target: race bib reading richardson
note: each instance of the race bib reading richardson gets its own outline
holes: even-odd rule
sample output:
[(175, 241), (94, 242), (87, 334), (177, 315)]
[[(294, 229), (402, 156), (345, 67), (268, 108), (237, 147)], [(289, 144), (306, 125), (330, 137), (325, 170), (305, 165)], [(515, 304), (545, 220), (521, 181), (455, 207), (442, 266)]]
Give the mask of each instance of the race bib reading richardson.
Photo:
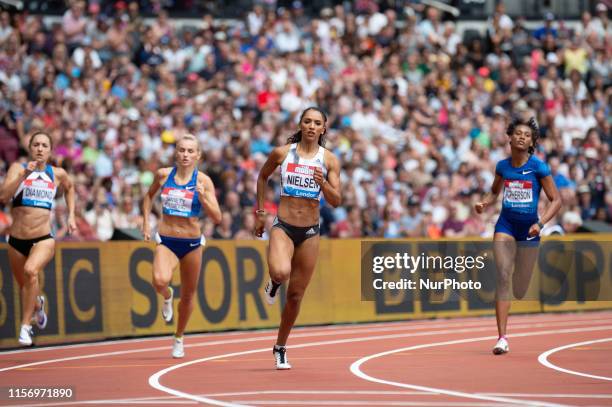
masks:
[(440, 301), (445, 302), (465, 299), (488, 303), (503, 299), (510, 300), (536, 300), (548, 304), (557, 304), (567, 301), (612, 301), (612, 240), (558, 240), (548, 239), (541, 242), (495, 242), (482, 240), (424, 241), (361, 241), (361, 300), (374, 301), (382, 296), (409, 298), (413, 300)]
[(533, 201), (533, 190), (531, 181), (517, 180), (505, 180), (504, 185), (504, 195), (503, 199), (506, 206), (513, 207), (529, 207)]

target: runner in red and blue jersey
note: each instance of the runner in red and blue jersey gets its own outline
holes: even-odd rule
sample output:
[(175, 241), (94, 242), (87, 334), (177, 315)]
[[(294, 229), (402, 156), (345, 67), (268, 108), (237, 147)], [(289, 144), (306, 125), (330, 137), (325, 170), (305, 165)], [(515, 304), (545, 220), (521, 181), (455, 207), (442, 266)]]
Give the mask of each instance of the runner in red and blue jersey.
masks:
[[(494, 204), (503, 188), (503, 197), (502, 210), (495, 228), (494, 247), (497, 271), (496, 313), (499, 338), (493, 350), (493, 354), (504, 354), (510, 350), (506, 336), (507, 321), (510, 308), (510, 277), (512, 277), (512, 289), (515, 298), (520, 299), (526, 294), (537, 254), (537, 246), (540, 232), (544, 224), (554, 217), (561, 206), (561, 199), (552, 177), (548, 165), (533, 155), (539, 135), (539, 129), (533, 117), (526, 122), (516, 118), (508, 127), (506, 133), (510, 138), (511, 156), (497, 164), (495, 177), (490, 193), (483, 201), (476, 204), (475, 208), (478, 213), (482, 213), (486, 207)], [(537, 209), (541, 188), (545, 192), (550, 202), (543, 215), (538, 217)]]
[(208, 176), (199, 172), (197, 166), (202, 153), (199, 144), (193, 135), (186, 135), (177, 141), (175, 155), (176, 167), (159, 169), (143, 201), (143, 236), (146, 241), (151, 239), (149, 216), (155, 194), (161, 189), (162, 216), (155, 239), (158, 244), (155, 251), (153, 266), (153, 284), (157, 292), (164, 297), (162, 316), (167, 323), (173, 319), (173, 290), (170, 284), (174, 268), (180, 264), (181, 282), (181, 290), (179, 306), (179, 316), (174, 338), (172, 354), (174, 358), (184, 358), (183, 334), (193, 309), (193, 301), (201, 268), (202, 250), (205, 240), (201, 234), (199, 218), (201, 209), (216, 223), (221, 222), (221, 212), (216, 198), (214, 185)]
[(8, 255), (11, 269), (19, 286), (21, 297), (22, 320), (18, 341), (21, 346), (31, 346), (33, 333), (31, 320), (33, 317), (39, 329), (45, 329), (48, 320), (45, 310), (46, 297), (41, 294), (38, 276), (52, 259), (55, 252), (55, 242), (51, 233), (51, 224), (50, 219), (58, 188), (63, 189), (68, 213), (68, 230), (70, 234), (76, 230), (75, 213), (75, 198), (73, 182), (65, 170), (48, 164), (52, 154), (53, 144), (51, 136), (43, 131), (37, 131), (31, 135), (29, 143), (30, 163), (13, 163), (0, 190), (0, 202), (7, 202), (12, 199), (12, 207), (11, 212), (13, 223), (10, 228)]

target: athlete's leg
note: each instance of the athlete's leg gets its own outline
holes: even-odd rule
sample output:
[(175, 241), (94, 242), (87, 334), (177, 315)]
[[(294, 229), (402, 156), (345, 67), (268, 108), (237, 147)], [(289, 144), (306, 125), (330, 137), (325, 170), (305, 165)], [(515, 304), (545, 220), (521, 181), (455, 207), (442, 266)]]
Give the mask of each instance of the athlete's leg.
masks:
[(503, 233), (495, 233), (494, 238), (494, 249), (496, 268), (496, 317), (499, 336), (502, 337), (506, 335), (507, 321), (511, 303), (510, 288), (510, 283), (511, 277), (514, 267), (514, 262), (516, 250), (516, 244), (513, 236)]
[(179, 315), (175, 337), (182, 337), (187, 324), (193, 309), (194, 304), (193, 300), (195, 295), (200, 274), (202, 258), (202, 245), (200, 247), (190, 252), (180, 260), (181, 288), (180, 300), (178, 308)]
[(538, 242), (517, 242), (517, 249), (514, 272), (512, 276), (512, 286), (514, 297), (518, 299), (523, 299), (528, 290), (533, 272), (538, 253)]
[(168, 289), (172, 276), (173, 271), (176, 267), (179, 261), (175, 254), (167, 247), (161, 244), (156, 245), (153, 266), (153, 275), (152, 282), (155, 289), (164, 299), (169, 299), (171, 294)]
[(290, 332), (298, 315), (302, 299), (316, 266), (319, 246), (319, 236), (318, 235), (304, 241), (300, 246), (295, 249), (292, 261), (292, 269), (288, 287), (286, 303), (281, 318), (281, 322), (278, 333), (277, 341), (277, 345), (281, 346), (285, 345)]
[(23, 279), (22, 302), (22, 325), (29, 325), (36, 307), (36, 296), (39, 295), (39, 274), (54, 256), (55, 248), (55, 241), (50, 238), (36, 243), (32, 248), (28, 257), (23, 266)]
[(280, 284), (288, 280), (292, 269), (292, 258), (294, 254), (294, 247), (293, 242), (283, 229), (277, 227), (272, 227), (270, 233), (270, 237), (267, 255), (269, 274), (273, 282)]
[(23, 270), (27, 257), (17, 250), (9, 245), (8, 250), (9, 263), (13, 274), (17, 282), (20, 289), (20, 293), (23, 297), (23, 290), (25, 283), (25, 275)]

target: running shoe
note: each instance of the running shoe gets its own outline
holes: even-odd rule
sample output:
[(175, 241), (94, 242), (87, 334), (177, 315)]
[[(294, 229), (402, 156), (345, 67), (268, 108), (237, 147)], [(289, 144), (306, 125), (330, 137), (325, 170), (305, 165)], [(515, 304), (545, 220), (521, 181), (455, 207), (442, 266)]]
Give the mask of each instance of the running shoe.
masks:
[(173, 317), (173, 288), (169, 286), (168, 288), (170, 292), (170, 296), (168, 299), (164, 299), (163, 305), (162, 308), (162, 316), (165, 322), (171, 322)]
[(181, 338), (175, 336), (174, 339), (172, 351), (172, 357), (175, 358), (183, 358), (184, 356), (184, 348), (183, 337), (179, 337)]
[(493, 349), (493, 354), (498, 355), (504, 354), (509, 352), (509, 345), (507, 339), (504, 337), (500, 337), (502, 338), (499, 338), (494, 348)]
[(22, 325), (21, 327), (20, 334), (18, 339), (19, 343), (23, 346), (31, 346), (33, 342), (32, 341), (32, 337), (33, 333), (31, 325)]
[(276, 365), (276, 369), (279, 370), (286, 370), (291, 369), (291, 366), (288, 361), (286, 353), (286, 347), (284, 346), (274, 346), (273, 350), (273, 354), (275, 358)]
[(273, 305), (274, 304), (276, 300), (276, 296), (278, 289), (281, 285), (274, 282), (270, 279), (267, 283), (264, 290), (264, 296), (266, 301), (269, 305)]
[(39, 307), (38, 311), (35, 312), (35, 317), (36, 323), (38, 328), (42, 330), (47, 326), (48, 319), (47, 315), (45, 311), (45, 297), (41, 295), (36, 297)]

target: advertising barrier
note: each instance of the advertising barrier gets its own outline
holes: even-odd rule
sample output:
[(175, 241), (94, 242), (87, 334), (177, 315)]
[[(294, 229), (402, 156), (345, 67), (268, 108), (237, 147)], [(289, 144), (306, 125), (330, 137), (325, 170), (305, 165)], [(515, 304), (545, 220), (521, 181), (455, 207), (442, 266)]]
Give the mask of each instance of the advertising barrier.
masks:
[[(40, 276), (40, 288), (47, 298), (48, 324), (44, 331), (35, 331), (34, 343), (45, 344), (95, 340), (109, 338), (169, 334), (173, 332), (176, 323), (165, 323), (160, 314), (161, 297), (157, 295), (151, 283), (154, 244), (141, 242), (73, 243), (57, 243), (55, 257)], [(321, 240), (317, 268), (305, 295), (297, 324), (302, 325), (420, 319), (425, 318), (488, 315), (494, 314), (493, 291), (484, 291), (473, 296), (453, 296), (451, 291), (425, 292), (409, 292), (405, 290), (386, 290), (367, 300), (362, 299), (362, 240)], [(187, 327), (187, 332), (199, 332), (277, 327), (284, 302), (285, 286), (277, 303), (268, 307), (261, 293), (268, 278), (266, 259), (266, 241), (212, 241), (204, 248), (201, 274), (198, 285), (194, 311)], [(583, 281), (606, 288), (612, 285), (612, 235), (589, 235), (589, 240), (579, 237), (565, 238), (560, 241), (544, 241), (540, 249), (541, 261), (554, 262), (573, 249), (589, 253), (561, 260), (590, 266), (573, 267), (567, 289), (547, 296), (537, 295), (513, 303), (512, 312), (568, 311), (612, 308), (612, 301), (603, 300), (591, 301), (575, 294)], [(6, 244), (1, 244), (0, 252), (0, 348), (15, 347), (21, 317), (19, 289), (10, 271)], [(172, 282), (175, 292), (175, 308), (180, 297), (180, 274), (175, 271)], [(546, 248), (549, 243), (564, 245)]]

